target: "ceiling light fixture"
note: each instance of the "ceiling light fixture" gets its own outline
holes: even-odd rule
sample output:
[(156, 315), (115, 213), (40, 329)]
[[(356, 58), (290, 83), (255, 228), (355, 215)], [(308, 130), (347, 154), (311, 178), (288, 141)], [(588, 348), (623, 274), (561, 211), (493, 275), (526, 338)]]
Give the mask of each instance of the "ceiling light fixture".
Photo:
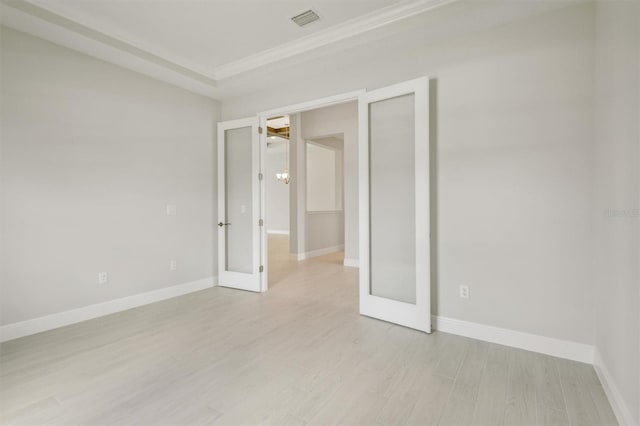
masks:
[(276, 173), (276, 177), (278, 181), (282, 182), (287, 185), (290, 181), (290, 177), (288, 169), (289, 161), (289, 140), (285, 140), (286, 146), (286, 155), (284, 171), (281, 173)]
[(290, 180), (290, 176), (288, 172), (288, 169), (285, 169), (283, 173), (276, 173), (277, 180), (284, 183), (284, 184), (288, 184)]

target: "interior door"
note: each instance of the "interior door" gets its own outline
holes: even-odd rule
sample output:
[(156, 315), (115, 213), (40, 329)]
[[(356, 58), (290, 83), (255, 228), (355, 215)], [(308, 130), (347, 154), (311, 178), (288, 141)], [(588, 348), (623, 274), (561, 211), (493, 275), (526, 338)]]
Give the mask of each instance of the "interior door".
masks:
[(258, 117), (222, 122), (218, 124), (218, 255), (219, 286), (261, 292), (260, 276), (261, 272), (260, 241), (261, 212), (260, 201), (259, 162), (259, 144)]
[(430, 260), (429, 245), (430, 227), (429, 194), (429, 80), (425, 77), (362, 94), (359, 98), (359, 149), (360, 289), (360, 313), (365, 315), (427, 332), (431, 332), (430, 301)]

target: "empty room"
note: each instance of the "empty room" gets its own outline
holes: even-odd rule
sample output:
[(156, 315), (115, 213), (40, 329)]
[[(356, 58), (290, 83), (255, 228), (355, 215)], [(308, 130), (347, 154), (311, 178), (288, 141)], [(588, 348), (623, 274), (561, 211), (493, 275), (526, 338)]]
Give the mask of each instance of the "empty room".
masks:
[(0, 425), (640, 425), (640, 0), (0, 0)]

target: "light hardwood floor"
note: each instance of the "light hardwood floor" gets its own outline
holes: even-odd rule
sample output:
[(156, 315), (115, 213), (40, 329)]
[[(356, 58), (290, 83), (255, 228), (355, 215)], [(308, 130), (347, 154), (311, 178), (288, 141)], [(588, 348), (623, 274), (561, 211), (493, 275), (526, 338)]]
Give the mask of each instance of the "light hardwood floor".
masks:
[(289, 235), (268, 234), (268, 282), (269, 288), (273, 288), (275, 286), (289, 275), (293, 273), (294, 270), (298, 268), (299, 263), (294, 256), (290, 254), (289, 241)]
[(218, 287), (2, 344), (0, 350), (0, 424), (80, 424), (175, 425), (206, 424), (237, 425), (241, 424), (484, 425), (591, 425), (616, 424), (613, 414), (592, 366), (437, 332), (430, 335), (358, 315), (357, 306), (357, 269), (341, 266), (339, 253), (289, 264), (267, 294), (257, 294)]

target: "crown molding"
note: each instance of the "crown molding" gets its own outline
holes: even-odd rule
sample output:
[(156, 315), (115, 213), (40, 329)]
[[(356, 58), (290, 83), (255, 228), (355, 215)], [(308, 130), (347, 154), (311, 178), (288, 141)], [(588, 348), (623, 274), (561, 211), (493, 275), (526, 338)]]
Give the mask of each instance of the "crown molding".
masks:
[(144, 74), (196, 93), (215, 98), (217, 83), (212, 76), (201, 72), (190, 64), (183, 64), (178, 60), (154, 53), (146, 47), (142, 48), (123, 39), (107, 33), (95, 27), (70, 18), (30, 0), (0, 0), (0, 22), (7, 27), (39, 37), (86, 54)]
[(197, 65), (164, 51), (161, 46), (153, 46), (134, 39), (128, 34), (117, 33), (56, 3), (39, 0), (0, 0), (0, 17), (3, 25), (53, 42), (89, 55), (124, 67), (203, 95), (216, 98), (218, 81), (340, 41), (453, 2), (458, 0), (404, 0), (392, 5), (301, 38), (217, 67), (212, 70), (206, 70)]
[(416, 15), (456, 1), (458, 0), (405, 0), (398, 3), (347, 21), (301, 38), (221, 66), (215, 67), (213, 75), (216, 80), (224, 79), (268, 64), (273, 63), (334, 43)]
[(210, 80), (215, 80), (213, 73), (202, 67), (184, 58), (171, 53), (165, 50), (162, 46), (156, 45), (152, 45), (132, 36), (131, 34), (124, 33), (113, 28), (107, 28), (102, 23), (64, 7), (59, 3), (47, 0), (0, 0), (1, 1), (10, 3), (19, 2), (28, 3), (72, 22), (106, 36), (113, 40), (116, 44), (123, 43), (130, 49), (138, 50), (145, 54), (150, 54), (154, 56), (190, 72), (195, 73)]

